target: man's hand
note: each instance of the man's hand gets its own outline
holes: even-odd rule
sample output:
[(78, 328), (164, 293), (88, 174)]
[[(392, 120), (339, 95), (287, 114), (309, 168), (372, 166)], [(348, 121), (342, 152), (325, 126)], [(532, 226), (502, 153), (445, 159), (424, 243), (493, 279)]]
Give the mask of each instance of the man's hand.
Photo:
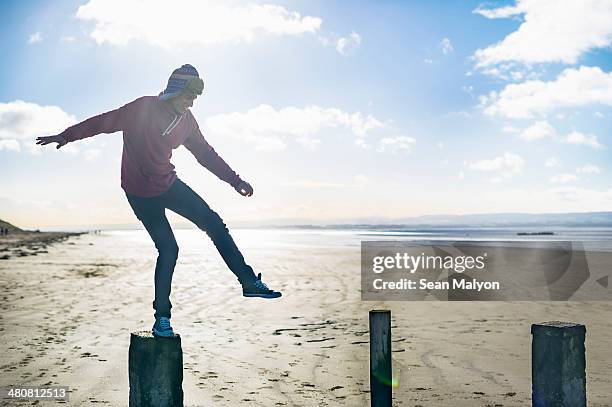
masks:
[(58, 149), (67, 144), (67, 142), (62, 136), (58, 135), (53, 135), (55, 136), (47, 136), (37, 137), (36, 142), (37, 145), (46, 145), (52, 143), (58, 143), (56, 147), (56, 149)]
[(234, 187), (237, 192), (244, 196), (245, 196), (249, 197), (253, 195), (253, 190), (252, 186), (246, 181), (242, 181), (239, 183)]

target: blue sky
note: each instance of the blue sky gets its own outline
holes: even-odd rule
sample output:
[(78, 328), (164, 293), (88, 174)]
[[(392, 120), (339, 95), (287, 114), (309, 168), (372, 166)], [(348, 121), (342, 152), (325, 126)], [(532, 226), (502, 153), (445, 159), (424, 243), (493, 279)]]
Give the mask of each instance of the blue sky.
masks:
[(209, 142), (255, 190), (253, 198), (245, 199), (205, 170), (181, 147), (172, 158), (180, 176), (230, 222), (326, 222), (399, 218), (419, 215), (514, 212), (580, 212), (612, 209), (610, 161), (612, 100), (612, 2), (591, 1), (417, 2), (343, 2), (313, 1), (211, 2), (181, 1), (170, 7), (163, 2), (114, 1), (83, 1), (57, 2), (28, 1), (3, 4), (0, 16), (0, 45), (2, 52), (0, 100), (0, 218), (28, 227), (130, 223), (135, 221), (119, 184), (121, 136), (103, 134), (58, 151), (33, 145), (36, 135), (56, 134), (70, 124), (122, 105), (142, 95), (154, 95), (163, 89), (171, 70), (187, 62), (195, 65), (205, 80), (205, 93), (191, 108)]

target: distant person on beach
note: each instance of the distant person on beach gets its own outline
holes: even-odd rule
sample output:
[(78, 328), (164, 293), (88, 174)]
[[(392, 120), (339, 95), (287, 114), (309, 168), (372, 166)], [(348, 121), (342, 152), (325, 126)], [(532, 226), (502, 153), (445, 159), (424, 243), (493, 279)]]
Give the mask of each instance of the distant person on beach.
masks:
[[(193, 106), (193, 102), (203, 91), (204, 83), (194, 66), (186, 64), (173, 71), (164, 90), (157, 96), (143, 96), (117, 109), (95, 116), (68, 128), (58, 135), (37, 138), (37, 144), (44, 145), (57, 142), (56, 148), (60, 148), (68, 143), (103, 133), (123, 132), (123, 149), (121, 169), (121, 185), (136, 216), (143, 224), (158, 250), (158, 255), (155, 270), (155, 299), (153, 303), (155, 322), (152, 329), (155, 336), (173, 336), (174, 332), (170, 324), (171, 310), (170, 294), (172, 277), (179, 250), (172, 230), (165, 214), (165, 209), (169, 209), (191, 221), (208, 234), (229, 268), (236, 276), (242, 286), (243, 296), (248, 297), (277, 298), (282, 294), (269, 288), (245, 261), (220, 216), (195, 192), (177, 177), (174, 166), (170, 161), (172, 150), (184, 144), (200, 164), (222, 180), (228, 183), (241, 195), (249, 197), (253, 194), (253, 186), (240, 178), (206, 141), (200, 130), (197, 122), (189, 108)], [(204, 287), (202, 294), (207, 295)]]

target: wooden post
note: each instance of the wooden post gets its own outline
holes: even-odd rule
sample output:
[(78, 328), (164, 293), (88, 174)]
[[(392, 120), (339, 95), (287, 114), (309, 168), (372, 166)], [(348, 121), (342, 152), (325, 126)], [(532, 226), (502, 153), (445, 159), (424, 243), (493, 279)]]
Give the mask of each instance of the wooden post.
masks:
[(388, 407), (392, 406), (392, 375), (391, 352), (391, 312), (383, 310), (374, 310), (369, 312), (370, 342), (370, 373), (371, 407)]
[(129, 384), (130, 388), (129, 407), (183, 407), (183, 392), (182, 388), (183, 372), (183, 366), (181, 342), (180, 336), (176, 334), (172, 337), (154, 337), (150, 331), (141, 331), (131, 333), (129, 352)]
[(585, 338), (586, 329), (584, 325), (565, 322), (554, 321), (531, 325), (532, 341), (532, 407), (586, 407)]

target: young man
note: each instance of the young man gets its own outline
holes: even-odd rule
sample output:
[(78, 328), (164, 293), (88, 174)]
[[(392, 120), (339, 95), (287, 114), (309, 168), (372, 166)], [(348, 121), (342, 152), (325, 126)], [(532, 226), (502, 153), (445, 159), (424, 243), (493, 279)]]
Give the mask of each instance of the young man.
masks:
[(178, 254), (178, 246), (165, 214), (166, 208), (188, 219), (209, 235), (227, 265), (240, 281), (244, 297), (278, 298), (282, 293), (269, 289), (261, 280), (261, 273), (256, 276), (239, 251), (223, 221), (198, 194), (178, 178), (170, 161), (173, 149), (183, 145), (192, 153), (199, 163), (222, 180), (228, 183), (240, 194), (249, 197), (254, 193), (250, 183), (242, 180), (205, 140), (194, 117), (189, 109), (198, 95), (202, 94), (204, 84), (197, 71), (193, 66), (186, 64), (173, 71), (165, 90), (158, 95), (141, 97), (119, 108), (88, 119), (69, 128), (57, 135), (37, 138), (37, 144), (44, 145), (57, 142), (57, 149), (68, 143), (103, 133), (123, 132), (123, 149), (121, 169), (121, 185), (136, 216), (143, 224), (153, 241), (158, 252), (155, 274), (155, 299), (152, 304), (155, 311), (155, 322), (152, 329), (155, 336), (170, 336), (174, 334), (170, 324), (171, 310), (170, 294), (172, 277)]

